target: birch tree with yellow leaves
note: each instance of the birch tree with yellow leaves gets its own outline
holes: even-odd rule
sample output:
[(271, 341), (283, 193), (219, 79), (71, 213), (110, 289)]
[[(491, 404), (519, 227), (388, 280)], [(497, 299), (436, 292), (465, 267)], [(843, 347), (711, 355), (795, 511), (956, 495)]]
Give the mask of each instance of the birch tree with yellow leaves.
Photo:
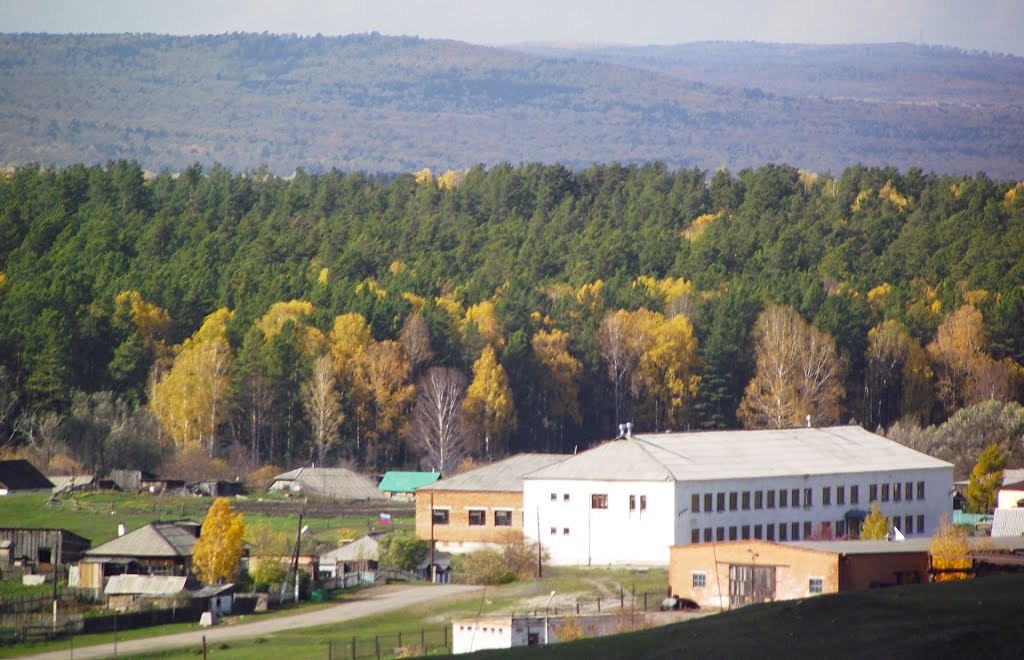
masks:
[(344, 414), (339, 396), (332, 357), (324, 352), (314, 361), (310, 377), (302, 386), (302, 398), (311, 430), (313, 447), (319, 464), (324, 464), (327, 452), (341, 440), (338, 431), (344, 419)]
[(470, 449), (477, 456), (505, 455), (507, 448), (506, 442), (509, 434), (516, 426), (516, 417), (513, 397), (506, 372), (497, 358), (494, 348), (489, 344), (484, 346), (480, 356), (473, 365), (473, 380), (467, 391), (464, 406), (469, 417), (479, 434), (474, 434), (473, 439), (483, 435), (483, 446), (471, 440)]
[(169, 371), (154, 385), (150, 399), (150, 405), (163, 430), (180, 450), (204, 450), (212, 457), (217, 445), (217, 429), (228, 413), (232, 362), (232, 353), (227, 334), (227, 325), (234, 314), (226, 308), (222, 308), (207, 316), (199, 330), (182, 345)]
[(531, 343), (535, 356), (548, 373), (547, 383), (549, 407), (549, 414), (555, 419), (560, 421), (568, 417), (578, 425), (581, 421), (578, 393), (579, 389), (578, 378), (583, 364), (568, 351), (569, 335), (562, 330), (554, 329), (550, 331), (540, 330), (535, 333)]
[(697, 354), (697, 343), (692, 324), (685, 316), (677, 315), (666, 320), (655, 328), (650, 345), (640, 358), (639, 369), (651, 399), (655, 404), (654, 420), (655, 428), (678, 429), (689, 404), (697, 394), (700, 381), (700, 360)]
[(243, 550), (244, 521), (241, 513), (234, 513), (228, 498), (216, 498), (210, 508), (202, 525), (200, 535), (193, 548), (192, 565), (193, 571), (203, 584), (212, 584), (228, 582), (237, 574)]

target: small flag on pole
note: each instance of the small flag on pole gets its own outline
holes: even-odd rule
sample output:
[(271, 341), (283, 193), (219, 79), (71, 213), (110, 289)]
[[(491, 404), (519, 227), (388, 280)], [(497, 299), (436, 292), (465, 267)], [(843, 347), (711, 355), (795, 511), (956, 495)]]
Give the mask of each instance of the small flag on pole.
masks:
[(391, 525), (391, 515), (388, 513), (379, 513), (379, 524), (384, 525)]

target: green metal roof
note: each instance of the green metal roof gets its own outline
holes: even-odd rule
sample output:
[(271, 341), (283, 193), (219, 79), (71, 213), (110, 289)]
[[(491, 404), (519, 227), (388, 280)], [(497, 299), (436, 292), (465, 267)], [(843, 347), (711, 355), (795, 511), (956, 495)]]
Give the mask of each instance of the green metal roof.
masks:
[(388, 471), (383, 477), (378, 487), (380, 491), (384, 492), (399, 493), (414, 493), (416, 488), (433, 483), (440, 478), (440, 474), (436, 472)]

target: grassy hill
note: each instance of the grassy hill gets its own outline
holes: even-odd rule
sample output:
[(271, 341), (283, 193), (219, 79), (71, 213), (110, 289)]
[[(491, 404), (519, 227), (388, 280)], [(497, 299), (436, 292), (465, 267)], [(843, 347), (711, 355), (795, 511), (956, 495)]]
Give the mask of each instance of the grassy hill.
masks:
[(645, 631), (554, 646), (523, 648), (497, 653), (481, 653), (474, 657), (644, 658), (710, 657), (723, 658), (795, 658), (1019, 658), (1024, 640), (1024, 623), (1020, 616), (1020, 596), (1024, 591), (1024, 576), (1017, 575), (953, 583), (941, 583), (846, 593), (837, 595), (751, 606), (718, 615)]
[[(282, 174), (299, 166), (312, 170), (410, 171), (425, 166), (440, 169), (504, 162), (560, 162), (574, 167), (596, 162), (661, 160), (674, 167), (754, 167), (773, 160), (817, 171), (838, 171), (855, 162), (958, 173), (985, 171), (997, 177), (1024, 177), (1024, 110), (1021, 106), (1024, 60), (923, 49), (908, 57), (905, 46), (878, 47), (860, 70), (839, 55), (768, 53), (756, 45), (720, 45), (687, 60), (685, 50), (600, 55), (554, 53), (532, 54), (452, 42), (372, 34), (333, 38), (234, 34), (192, 37), (148, 35), (0, 35), (0, 164), (98, 162), (121, 158), (135, 159), (152, 170), (218, 162), (238, 170), (264, 165)], [(924, 89), (946, 90), (922, 99)]]

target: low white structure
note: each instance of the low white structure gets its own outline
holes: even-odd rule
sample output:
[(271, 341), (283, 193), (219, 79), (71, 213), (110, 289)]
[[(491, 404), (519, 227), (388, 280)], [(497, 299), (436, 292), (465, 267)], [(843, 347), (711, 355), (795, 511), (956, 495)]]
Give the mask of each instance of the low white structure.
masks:
[(620, 633), (615, 615), (602, 614), (598, 615), (562, 616), (514, 616), (456, 620), (452, 624), (452, 654), (458, 654), (490, 649), (505, 649), (514, 647), (551, 644), (561, 642), (568, 627), (572, 629), (570, 636), (575, 640), (581, 632), (583, 637), (593, 637)]
[(1002, 484), (997, 496), (996, 508), (1007, 509), (1020, 508), (1024, 502), (1024, 470), (1018, 469), (1009, 469), (1004, 471)]
[(610, 441), (569, 459), (524, 475), (524, 534), (544, 545), (554, 565), (665, 565), (672, 545), (748, 539), (775, 541), (839, 538), (855, 535), (872, 501), (878, 501), (882, 512), (904, 536), (930, 536), (951, 506), (953, 466), (855, 426), (754, 431), (727, 431), (642, 435)]

